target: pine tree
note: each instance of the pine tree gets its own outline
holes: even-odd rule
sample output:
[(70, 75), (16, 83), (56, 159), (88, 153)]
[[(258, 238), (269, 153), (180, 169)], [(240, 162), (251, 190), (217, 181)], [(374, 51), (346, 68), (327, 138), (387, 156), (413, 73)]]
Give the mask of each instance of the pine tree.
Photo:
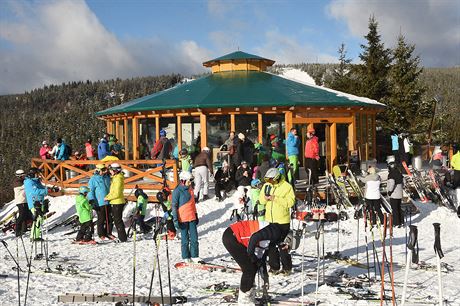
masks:
[(386, 101), (388, 106), (383, 119), (384, 126), (392, 130), (397, 129), (408, 132), (412, 134), (426, 131), (426, 127), (427, 119), (431, 118), (431, 101), (424, 102), (423, 97), (426, 89), (420, 82), (420, 76), (423, 70), (420, 66), (420, 60), (419, 56), (414, 56), (415, 45), (408, 44), (403, 35), (399, 35), (397, 42), (397, 46), (392, 50), (393, 62), (389, 73), (390, 95)]
[(384, 99), (388, 97), (389, 89), (387, 78), (390, 67), (391, 58), (390, 57), (390, 50), (384, 47), (384, 45), (378, 33), (378, 24), (373, 15), (369, 19), (369, 31), (365, 38), (367, 41), (367, 45), (361, 44), (362, 51), (359, 56), (362, 62), (362, 64), (356, 66), (356, 71), (359, 83), (359, 95), (373, 99), (384, 103)]
[(342, 43), (338, 50), (339, 56), (339, 63), (337, 67), (333, 70), (332, 75), (332, 79), (328, 85), (330, 88), (341, 91), (349, 93), (354, 93), (356, 86), (355, 82), (351, 75), (351, 59), (347, 58), (347, 54), (344, 42)]

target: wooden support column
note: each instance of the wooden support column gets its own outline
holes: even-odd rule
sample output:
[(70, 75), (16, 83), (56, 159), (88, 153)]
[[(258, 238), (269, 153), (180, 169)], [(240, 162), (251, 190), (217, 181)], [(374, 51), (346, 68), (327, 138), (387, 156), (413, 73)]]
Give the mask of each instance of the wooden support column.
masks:
[(115, 133), (113, 133), (118, 140), (120, 138), (119, 135), (120, 137), (119, 132), (119, 120), (116, 120), (115, 123)]
[(124, 120), (124, 144), (123, 144), (125, 148), (125, 160), (129, 160), (129, 155), (128, 138), (128, 120), (126, 117)]
[(155, 143), (160, 137), (160, 119), (159, 117), (155, 117)]
[(287, 139), (288, 135), (288, 134), (293, 126), (293, 122), (292, 120), (293, 116), (292, 111), (287, 111), (285, 114), (285, 139)]
[(235, 119), (235, 114), (230, 114), (230, 128), (232, 132), (233, 130), (236, 134)]
[(356, 150), (355, 146), (356, 142), (356, 128), (355, 121), (355, 117), (353, 114), (352, 124), (351, 122), (348, 126), (348, 150), (351, 151)]
[(206, 114), (201, 113), (200, 116), (200, 127), (201, 135), (201, 149), (205, 147), (207, 147), (207, 118)]
[(375, 113), (373, 116), (372, 114), (372, 118), (373, 138), (373, 143), (372, 148), (373, 146), (373, 155), (374, 159), (377, 159), (376, 152), (376, 118)]
[(138, 160), (139, 158), (139, 122), (138, 118), (134, 117), (132, 120), (132, 130), (133, 136), (132, 134), (133, 144), (133, 155), (132, 159), (134, 160)]
[(258, 113), (258, 141), (261, 145), (263, 142), (263, 120), (262, 113)]
[[(181, 118), (182, 118), (181, 116), (177, 116), (177, 140), (178, 150), (180, 151), (182, 148), (182, 135)], [(192, 124), (193, 126), (193, 123)]]
[(110, 121), (107, 120), (106, 123), (106, 132), (109, 134), (113, 133), (111, 131), (111, 126), (112, 126)]
[(331, 172), (333, 166), (338, 164), (337, 157), (337, 125), (336, 123), (332, 123), (330, 129), (330, 136), (331, 156)]

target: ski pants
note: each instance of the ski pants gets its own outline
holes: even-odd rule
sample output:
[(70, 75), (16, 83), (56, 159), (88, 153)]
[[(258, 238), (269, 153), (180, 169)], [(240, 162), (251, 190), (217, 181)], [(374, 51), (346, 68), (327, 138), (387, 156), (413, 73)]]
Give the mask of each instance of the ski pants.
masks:
[(138, 224), (142, 233), (146, 234), (147, 233), (151, 231), (149, 230), (153, 229), (144, 222), (145, 218), (145, 215), (140, 215), (142, 214), (135, 216), (135, 220), (136, 224)]
[(109, 205), (103, 205), (105, 206), (100, 206), (98, 211), (97, 212), (97, 233), (99, 237), (107, 237), (112, 234), (112, 230), (113, 224), (111, 206)]
[(30, 238), (32, 241), (37, 240), (42, 238), (42, 235), (41, 228), (43, 224), (43, 217), (42, 217), (37, 210), (37, 208), (32, 208), (31, 211), (33, 218), (34, 222), (33, 220), (30, 236)]
[(245, 246), (239, 243), (233, 233), (232, 229), (229, 226), (224, 232), (222, 237), (222, 241), (224, 246), (240, 267), (242, 271), (242, 274), (240, 282), (240, 290), (243, 292), (248, 292), (253, 286), (255, 281), (255, 277), (258, 269), (257, 264), (252, 262), (248, 254)]
[(27, 222), (28, 220), (32, 220), (32, 216), (27, 204), (28, 203), (22, 203), (16, 205), (18, 209), (18, 216), (16, 221), (15, 234), (17, 238), (27, 231)]
[(404, 223), (404, 217), (401, 206), (401, 199), (396, 199), (390, 198), (390, 203), (392, 210), (393, 222), (393, 226), (397, 226), (405, 224)]
[(459, 188), (460, 188), (460, 170), (454, 170), (453, 179), (453, 187), (454, 189)]
[[(298, 177), (298, 172), (299, 168), (298, 161), (298, 156), (296, 155), (291, 155), (289, 156), (288, 157), (289, 163), (292, 170), (292, 172), (290, 171), (287, 172), (288, 180), (292, 185), (293, 180), (295, 181)], [(292, 177), (292, 173), (293, 175), (295, 177)]]
[[(318, 160), (317, 160), (313, 158), (306, 158), (305, 162), (305, 166), (306, 170), (307, 168), (311, 170), (311, 176), (310, 180), (313, 185), (318, 183), (319, 182), (318, 175)], [(308, 175), (308, 172), (307, 173)]]
[(233, 183), (232, 181), (229, 181), (225, 182), (217, 182), (215, 185), (215, 194), (217, 198), (221, 199), (223, 198), (221, 192), (223, 191), (227, 193), (231, 191), (233, 188)]
[(124, 223), (122, 217), (125, 204), (113, 204), (112, 207), (112, 211), (113, 219), (118, 235), (118, 239), (122, 242), (126, 242), (127, 240), (127, 236)]
[[(268, 262), (271, 269), (276, 271), (280, 270), (282, 264), (283, 270), (288, 271), (292, 271), (292, 258), (287, 249), (280, 249), (275, 245), (271, 244), (268, 250), (268, 255), (269, 259)], [(281, 241), (284, 241), (289, 232), (290, 228), (290, 224), (288, 223), (286, 224), (278, 224), (282, 234), (281, 237)]]
[(378, 215), (380, 223), (381, 224), (383, 223), (384, 219), (384, 217), (381, 209), (381, 200), (379, 199), (366, 199), (366, 203), (369, 211), (371, 215), (370, 219), (373, 225), (376, 224), (376, 216)]
[(93, 223), (90, 219), (89, 221), (82, 223), (76, 237), (76, 241), (89, 241), (93, 239)]
[(202, 186), (203, 184), (203, 195), (208, 195), (209, 185), (209, 172), (207, 166), (199, 166), (195, 168), (194, 177), (195, 175), (195, 180), (194, 194), (195, 198), (198, 197)]
[(179, 223), (179, 227), (181, 231), (181, 250), (182, 258), (185, 259), (195, 258), (199, 257), (199, 247), (198, 240), (197, 223), (198, 222), (194, 221)]

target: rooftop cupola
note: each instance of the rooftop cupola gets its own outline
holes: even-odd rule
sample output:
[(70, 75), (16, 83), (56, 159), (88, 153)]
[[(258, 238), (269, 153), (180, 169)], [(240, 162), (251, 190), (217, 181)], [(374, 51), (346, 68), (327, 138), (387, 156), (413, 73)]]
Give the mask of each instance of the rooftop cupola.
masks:
[(240, 51), (236, 51), (220, 57), (205, 62), (202, 64), (206, 67), (211, 67), (213, 73), (223, 72), (228, 71), (265, 71), (268, 66), (272, 66), (275, 62), (275, 61), (255, 55), (247, 53)]

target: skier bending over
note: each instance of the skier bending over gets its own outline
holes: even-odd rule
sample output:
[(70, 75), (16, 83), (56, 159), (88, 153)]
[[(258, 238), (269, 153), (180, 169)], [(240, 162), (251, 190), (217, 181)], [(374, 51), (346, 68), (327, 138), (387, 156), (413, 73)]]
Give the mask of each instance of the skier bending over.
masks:
[(193, 190), (191, 186), (192, 176), (190, 172), (184, 171), (179, 174), (180, 183), (174, 190), (172, 194), (172, 213), (175, 227), (181, 231), (181, 246), (182, 258), (187, 262), (193, 261), (194, 262), (199, 262), (199, 251), (197, 225), (199, 221), (198, 218)]
[(225, 247), (241, 268), (243, 273), (241, 278), (238, 299), (238, 305), (247, 305), (245, 306), (255, 305), (255, 293), (253, 288), (256, 274), (259, 270), (266, 286), (268, 286), (268, 275), (266, 265), (266, 252), (271, 245), (276, 246), (283, 243), (282, 237), (283, 231), (277, 223), (270, 223), (263, 221), (252, 220), (250, 221), (240, 221), (233, 224), (224, 231), (222, 238), (223, 243)]
[(88, 201), (87, 196), (90, 191), (88, 187), (82, 185), (79, 189), (79, 194), (76, 198), (76, 209), (79, 219), (80, 224), (80, 228), (77, 234), (75, 241), (78, 242), (88, 243), (89, 242), (94, 242), (93, 237), (92, 208)]

